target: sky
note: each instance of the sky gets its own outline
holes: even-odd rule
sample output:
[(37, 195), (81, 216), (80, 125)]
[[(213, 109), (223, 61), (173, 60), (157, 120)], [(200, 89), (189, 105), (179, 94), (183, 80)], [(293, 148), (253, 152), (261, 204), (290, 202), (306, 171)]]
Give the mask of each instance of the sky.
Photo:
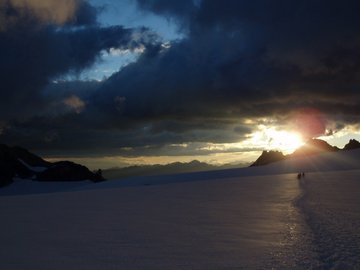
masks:
[(309, 138), (321, 138), (338, 147), (344, 146), (350, 138), (360, 139), (360, 96), (359, 92), (360, 68), (359, 1), (314, 0), (310, 1), (250, 0), (123, 0), (119, 1), (101, 0), (0, 0), (0, 142), (12, 145), (20, 145), (50, 160), (68, 159), (84, 164), (93, 169), (140, 164), (166, 163), (196, 159), (214, 164), (249, 162), (256, 159), (262, 150), (279, 150), (289, 154)]

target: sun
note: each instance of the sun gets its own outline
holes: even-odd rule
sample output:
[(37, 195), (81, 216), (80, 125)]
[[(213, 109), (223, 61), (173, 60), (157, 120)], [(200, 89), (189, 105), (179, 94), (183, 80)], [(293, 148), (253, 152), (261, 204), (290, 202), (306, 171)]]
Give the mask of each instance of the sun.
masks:
[(271, 150), (277, 150), (281, 151), (285, 154), (288, 154), (293, 152), (298, 148), (304, 144), (301, 135), (295, 132), (285, 131), (280, 131), (273, 128), (264, 129), (265, 137), (266, 138), (268, 143), (267, 148)]
[(304, 144), (301, 134), (293, 131), (281, 130), (277, 128), (272, 126), (258, 125), (258, 131), (254, 132), (249, 139), (250, 140), (245, 141), (246, 144), (258, 148), (265, 150), (277, 150), (282, 152), (285, 154), (289, 154), (293, 152), (297, 149)]

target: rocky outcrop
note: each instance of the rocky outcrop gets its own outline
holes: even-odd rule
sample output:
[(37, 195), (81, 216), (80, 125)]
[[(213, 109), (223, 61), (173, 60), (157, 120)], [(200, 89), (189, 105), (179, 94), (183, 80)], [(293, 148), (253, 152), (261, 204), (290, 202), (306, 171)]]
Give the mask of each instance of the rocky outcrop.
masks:
[(261, 155), (251, 166), (260, 166), (268, 164), (285, 159), (301, 157), (323, 153), (330, 152), (334, 152), (339, 151), (356, 149), (360, 148), (360, 143), (354, 139), (350, 140), (348, 144), (347, 143), (343, 149), (339, 149), (338, 147), (332, 146), (325, 141), (318, 139), (309, 139), (303, 146), (299, 148), (293, 153), (289, 155), (285, 156), (279, 151), (263, 151)]
[(14, 171), (5, 164), (0, 163), (0, 175), (1, 173), (0, 182), (0, 187), (2, 187), (11, 184), (15, 175)]
[(348, 150), (359, 149), (360, 147), (360, 142), (358, 142), (358, 141), (354, 139), (350, 139), (349, 143), (348, 143), (344, 146), (343, 150)]
[(101, 175), (91, 172), (87, 167), (68, 161), (62, 161), (53, 164), (46, 170), (37, 174), (37, 180), (42, 181), (73, 181), (90, 180), (96, 182), (104, 180)]
[(30, 152), (26, 149), (18, 146), (13, 146), (15, 147), (11, 147), (11, 150), (14, 155), (18, 159), (19, 159), (25, 163), (32, 167), (48, 167), (52, 164), (51, 163), (46, 161), (40, 157)]
[(90, 180), (95, 182), (104, 180), (100, 173), (94, 173), (84, 166), (72, 162), (66, 161), (51, 163), (21, 147), (10, 147), (0, 143), (0, 186), (4, 186), (10, 184), (15, 177), (26, 179), (31, 179), (41, 181), (71, 181)]
[(13, 150), (14, 149), (3, 144), (0, 144), (0, 186), (3, 186), (8, 184), (12, 182), (13, 178), (16, 176), (23, 178), (31, 177), (35, 174), (30, 170), (20, 161), (19, 160), (16, 154)]
[(286, 157), (282, 152), (278, 151), (263, 151), (261, 155), (251, 166), (260, 166), (264, 165), (278, 161), (284, 160)]
[(318, 139), (310, 139), (301, 147), (297, 149), (294, 153), (289, 156), (294, 157), (296, 157), (310, 155), (317, 154), (325, 152), (335, 152), (340, 150), (340, 149), (327, 143), (326, 141)]

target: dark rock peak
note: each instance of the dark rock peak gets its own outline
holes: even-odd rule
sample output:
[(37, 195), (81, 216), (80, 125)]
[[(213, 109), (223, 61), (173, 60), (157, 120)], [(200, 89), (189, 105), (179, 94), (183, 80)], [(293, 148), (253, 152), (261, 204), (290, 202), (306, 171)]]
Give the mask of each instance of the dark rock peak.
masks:
[(14, 146), (16, 147), (12, 147), (12, 151), (17, 158), (20, 159), (27, 164), (34, 167), (47, 167), (51, 165), (51, 163), (46, 161), (40, 157), (30, 152), (26, 149), (18, 146)]
[(90, 180), (95, 182), (104, 180), (101, 175), (92, 172), (85, 166), (68, 161), (61, 161), (53, 164), (46, 170), (37, 174), (37, 180), (42, 181), (73, 181)]
[(26, 178), (30, 178), (42, 181), (71, 181), (86, 180), (99, 181), (104, 180), (100, 172), (94, 173), (84, 166), (72, 162), (66, 161), (51, 163), (44, 160), (40, 157), (21, 147), (16, 146), (12, 147), (2, 144), (0, 144), (0, 186), (8, 185), (12, 182), (14, 177)]
[(354, 139), (350, 139), (350, 141), (344, 146), (343, 150), (348, 150), (359, 149), (360, 147), (360, 142)]
[(250, 166), (260, 166), (268, 164), (274, 162), (284, 160), (286, 157), (282, 152), (278, 151), (263, 151), (259, 158)]
[(323, 140), (317, 139), (309, 139), (303, 146), (299, 148), (292, 154), (285, 156), (279, 151), (263, 151), (262, 155), (250, 166), (259, 166), (264, 165), (285, 159), (317, 154), (328, 152), (333, 152), (345, 150), (360, 149), (360, 142), (354, 139), (351, 139), (348, 144), (346, 144), (342, 150), (335, 146), (332, 146)]
[(294, 157), (310, 155), (325, 152), (334, 152), (340, 150), (340, 149), (327, 143), (326, 141), (318, 139), (310, 139), (301, 147), (297, 149), (294, 153), (289, 156)]
[(3, 186), (8, 184), (12, 182), (12, 180), (16, 175), (22, 178), (28, 178), (33, 177), (34, 173), (20, 161), (13, 148), (3, 144), (0, 144), (0, 186)]

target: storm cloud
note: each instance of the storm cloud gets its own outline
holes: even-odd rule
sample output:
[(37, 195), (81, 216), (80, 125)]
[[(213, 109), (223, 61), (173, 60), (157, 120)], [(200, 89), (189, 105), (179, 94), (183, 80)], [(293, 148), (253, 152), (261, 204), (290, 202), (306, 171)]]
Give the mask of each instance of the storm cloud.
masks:
[(102, 51), (109, 50), (113, 48), (133, 50), (147, 42), (151, 42), (151, 35), (145, 28), (139, 29), (127, 29), (121, 26), (101, 27), (96, 23), (98, 10), (94, 7), (90, 6), (87, 2), (75, 0), (59, 1), (37, 1), (14, 0), (10, 1), (2, 1), (0, 7), (0, 19), (3, 27), (0, 33), (0, 77), (1, 81), (0, 104), (0, 120), (11, 120), (19, 117), (28, 118), (46, 108), (50, 101), (43, 96), (43, 88), (57, 77), (69, 73), (76, 73), (89, 67), (97, 61)]
[[(149, 1), (137, 0), (137, 7), (143, 11), (165, 17), (177, 24), (184, 37), (164, 44), (147, 29), (127, 29), (121, 26), (101, 28), (96, 22), (96, 14), (100, 11), (83, 1), (64, 1), (66, 7), (57, 9), (62, 14), (39, 15), (37, 1), (13, 1), (3, 2), (1, 14), (7, 25), (0, 33), (0, 73), (2, 84), (0, 113), (3, 121), (12, 119), (2, 133), (2, 137), (13, 141), (20, 140), (39, 149), (87, 149), (95, 143), (105, 153), (128, 147), (139, 148), (152, 146), (159, 148), (172, 144), (193, 143), (221, 143), (241, 141), (256, 128), (256, 124), (271, 118), (272, 123), (285, 126), (290, 125), (304, 112), (311, 112), (322, 121), (312, 130), (306, 129), (307, 136), (318, 136), (333, 128), (339, 130), (349, 124), (359, 123), (360, 105), (359, 87), (360, 77), (360, 43), (359, 32), (360, 18), (357, 13), (360, 7), (359, 1), (327, 1), (321, 0), (303, 1), (231, 0), (173, 1), (153, 0)], [(52, 79), (64, 73), (81, 71), (96, 62), (101, 51), (116, 48), (134, 50), (143, 46), (143, 52), (137, 60), (123, 68), (101, 83), (77, 82), (77, 91), (66, 91), (68, 83), (63, 82), (53, 85)], [(35, 117), (33, 112), (34, 106), (44, 107), (42, 114)], [(15, 104), (23, 104), (15, 116), (11, 108)], [(56, 93), (47, 91), (47, 97), (44, 101), (44, 89), (59, 89)], [(15, 22), (9, 17), (13, 14), (21, 17)], [(88, 86), (90, 91), (82, 91), (84, 85)], [(19, 2), (26, 11), (19, 11)], [(52, 133), (45, 138), (39, 134)], [(55, 114), (50, 112), (52, 108), (59, 113)], [(69, 109), (60, 109), (66, 104)]]
[[(168, 1), (139, 1), (141, 6), (159, 14), (180, 17), (188, 23), (188, 37), (172, 46), (167, 52), (159, 52), (155, 59), (141, 59), (148, 65), (152, 65), (149, 75), (144, 81), (141, 93), (145, 94), (147, 100), (153, 96), (156, 103), (160, 93), (171, 97), (175, 102), (166, 103), (179, 107), (195, 114), (199, 113), (196, 109), (225, 114), (231, 109), (234, 116), (270, 116), (274, 114), (280, 115), (298, 107), (316, 107), (325, 113), (357, 114), (358, 102), (358, 89), (360, 66), (359, 50), (360, 44), (357, 31), (360, 20), (356, 13), (360, 5), (355, 1), (347, 1), (342, 4), (338, 1), (303, 1), (295, 3), (287, 1), (227, 1), (205, 0), (186, 4), (188, 11), (179, 13)], [(115, 85), (121, 83), (121, 73), (114, 80)], [(131, 71), (123, 70), (123, 73), (133, 72), (133, 66)]]
[[(134, 122), (149, 121), (162, 121), (163, 131), (168, 130), (167, 123), (169, 118), (185, 128), (189, 125), (183, 122), (210, 122), (216, 120), (218, 130), (233, 127), (227, 123), (247, 118), (273, 118), (280, 124), (291, 122), (293, 113), (300, 113), (307, 108), (316, 110), (326, 117), (322, 131), (306, 132), (310, 136), (316, 136), (325, 132), (326, 124), (346, 119), (350, 123), (358, 122), (359, 102), (358, 92), (360, 65), (359, 56), (360, 42), (357, 29), (360, 19), (355, 13), (359, 4), (355, 1), (348, 1), (342, 5), (337, 1), (304, 1), (297, 3), (286, 1), (225, 1), (205, 0), (203, 1), (158, 1), (139, 1), (139, 6), (157, 14), (174, 18), (179, 22), (180, 30), (187, 33), (186, 38), (172, 43), (169, 48), (155, 47), (149, 54), (145, 53), (138, 61), (113, 75), (104, 85), (98, 105), (108, 109), (115, 105), (113, 99), (116, 95), (125, 99), (121, 113), (112, 110), (111, 115), (131, 118)], [(193, 125), (189, 130), (197, 129)]]

